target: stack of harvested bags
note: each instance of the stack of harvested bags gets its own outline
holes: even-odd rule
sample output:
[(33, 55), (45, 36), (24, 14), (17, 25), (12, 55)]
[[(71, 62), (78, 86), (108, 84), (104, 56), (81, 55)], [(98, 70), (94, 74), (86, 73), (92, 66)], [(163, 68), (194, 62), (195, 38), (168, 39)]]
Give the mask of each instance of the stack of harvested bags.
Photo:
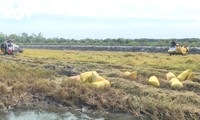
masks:
[(110, 86), (111, 84), (110, 82), (101, 76), (95, 71), (90, 71), (82, 73), (80, 75), (76, 76), (72, 76), (71, 79), (74, 79), (79, 80), (83, 83), (90, 83), (95, 86), (97, 87), (101, 87)]
[[(195, 76), (194, 78), (194, 74), (193, 74), (191, 69), (188, 69), (184, 71), (176, 77), (172, 72), (168, 72), (166, 75), (167, 80), (169, 80), (171, 85), (171, 87), (179, 88), (183, 87), (183, 84), (181, 82), (186, 80), (190, 80), (190, 81), (194, 80)], [(153, 86), (158, 87), (160, 86), (160, 83), (157, 77), (155, 76), (151, 76), (148, 81), (149, 84)]]

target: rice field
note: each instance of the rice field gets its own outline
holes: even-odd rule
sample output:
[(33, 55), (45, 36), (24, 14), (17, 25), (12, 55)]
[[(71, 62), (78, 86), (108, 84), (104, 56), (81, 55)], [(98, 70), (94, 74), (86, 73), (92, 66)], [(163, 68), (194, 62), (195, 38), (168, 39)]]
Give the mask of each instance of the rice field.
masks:
[[(131, 114), (141, 119), (142, 119), (144, 115), (149, 117), (152, 119), (160, 119), (167, 120), (171, 119), (175, 120), (196, 119), (200, 118), (200, 55), (195, 54), (183, 56), (179, 55), (169, 56), (168, 54), (156, 53), (134, 52), (118, 52), (96, 51), (54, 50), (25, 49), (24, 53), (11, 56), (0, 54), (0, 110), (5, 111), (11, 109), (23, 107), (38, 107), (42, 108), (55, 107), (73, 107), (80, 108), (84, 106), (87, 107), (88, 111), (101, 111), (102, 113), (116, 113)], [(70, 79), (71, 76), (75, 76), (88, 71), (95, 71), (107, 80), (111, 82), (111, 87), (105, 87), (97, 88), (88, 83), (82, 83), (79, 81)], [(196, 78), (192, 81), (183, 81), (183, 88), (171, 88), (169, 80), (166, 79), (166, 72), (172, 72), (177, 76), (185, 70), (191, 69)], [(155, 75), (160, 81), (160, 87), (155, 87), (148, 84), (148, 78)], [(133, 80), (122, 75), (126, 71), (137, 71), (137, 78)]]

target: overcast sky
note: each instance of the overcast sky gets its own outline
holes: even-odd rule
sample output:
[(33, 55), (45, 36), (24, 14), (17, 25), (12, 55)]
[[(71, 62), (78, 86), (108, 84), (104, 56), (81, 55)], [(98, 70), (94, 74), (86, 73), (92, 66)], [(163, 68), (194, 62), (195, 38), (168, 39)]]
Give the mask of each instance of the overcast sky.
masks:
[(93, 38), (101, 39), (110, 38), (158, 38), (200, 38), (200, 7), (199, 0), (0, 0), (0, 32), (6, 34), (21, 34), (22, 32), (26, 32), (30, 35), (33, 33), (37, 34), (40, 32), (46, 37), (72, 38), (76, 39)]

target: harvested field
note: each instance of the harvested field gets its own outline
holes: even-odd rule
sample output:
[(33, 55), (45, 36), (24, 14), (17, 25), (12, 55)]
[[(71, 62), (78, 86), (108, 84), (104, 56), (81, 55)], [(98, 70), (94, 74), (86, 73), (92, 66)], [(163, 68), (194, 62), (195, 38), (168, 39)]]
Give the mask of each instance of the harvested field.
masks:
[[(131, 114), (141, 119), (146, 115), (152, 119), (173, 120), (200, 119), (200, 62), (200, 55), (195, 55), (195, 54), (184, 56), (177, 55), (171, 56), (167, 54), (157, 53), (133, 52), (117, 52), (95, 51), (62, 50), (49, 50), (25, 49), (24, 53), (11, 56), (1, 54), (0, 57), (0, 110), (5, 111), (12, 109), (23, 107), (37, 107), (41, 108), (58, 107), (77, 107), (79, 108), (86, 107), (88, 111), (101, 111), (102, 114), (115, 113)], [(107, 87), (97, 88), (88, 83), (81, 83), (80, 81), (68, 79), (72, 76), (78, 75), (87, 71), (95, 71), (112, 83), (111, 87)], [(177, 76), (187, 69), (192, 69), (193, 73), (195, 77), (193, 81), (183, 81), (183, 88), (172, 88), (169, 81), (166, 78), (166, 73), (170, 71), (174, 73)], [(148, 82), (149, 77), (154, 75), (160, 80), (160, 87), (154, 87), (149, 85)], [(137, 71), (137, 79), (132, 80), (123, 76), (124, 71)]]

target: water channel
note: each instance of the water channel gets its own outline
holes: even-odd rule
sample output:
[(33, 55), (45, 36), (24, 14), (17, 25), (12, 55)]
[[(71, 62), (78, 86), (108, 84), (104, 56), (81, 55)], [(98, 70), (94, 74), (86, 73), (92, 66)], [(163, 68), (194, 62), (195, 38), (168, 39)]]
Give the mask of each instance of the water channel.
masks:
[[(103, 115), (97, 114), (91, 114), (80, 112), (76, 110), (64, 111), (48, 110), (32, 109), (28, 110), (30, 109), (23, 110), (25, 109), (14, 109), (16, 110), (9, 111), (5, 113), (0, 113), (0, 120), (138, 120), (140, 119), (136, 118), (132, 115), (116, 113), (114, 113), (102, 116)], [(145, 120), (145, 118), (143, 119)]]

